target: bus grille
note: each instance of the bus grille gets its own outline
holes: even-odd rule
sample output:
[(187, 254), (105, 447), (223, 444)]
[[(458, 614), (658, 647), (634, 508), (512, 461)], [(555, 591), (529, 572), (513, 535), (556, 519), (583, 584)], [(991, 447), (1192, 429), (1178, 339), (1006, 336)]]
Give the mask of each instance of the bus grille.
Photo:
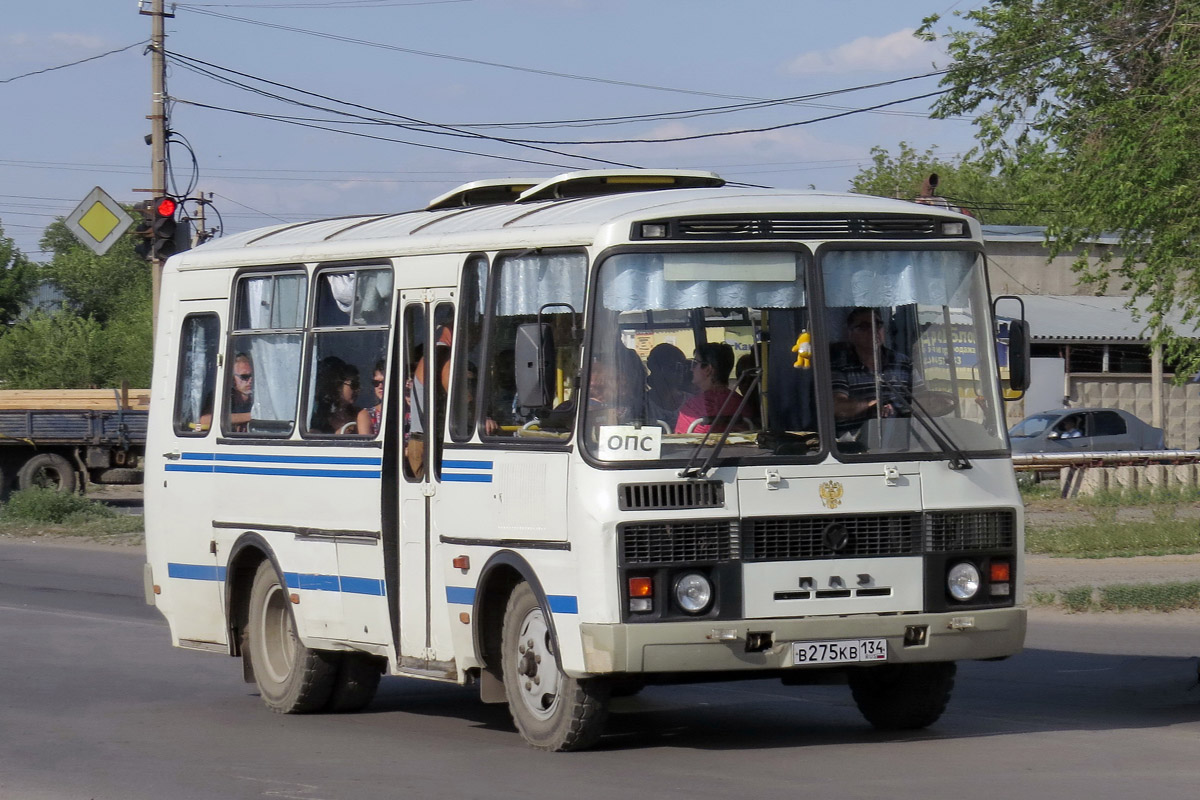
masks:
[(915, 555), (920, 552), (920, 514), (888, 514), (884, 515), (846, 515), (778, 518), (749, 518), (742, 521), (743, 559), (750, 560), (814, 559), (854, 557)]
[[(666, 239), (838, 238), (946, 238), (939, 223), (944, 219), (932, 216), (910, 215), (843, 216), (835, 214), (793, 215), (760, 216), (721, 215), (710, 217), (694, 217), (654, 221), (667, 227)], [(641, 228), (646, 222), (634, 225), (635, 239)], [(963, 235), (967, 235), (967, 228), (963, 225)]]
[(732, 560), (736, 552), (736, 525), (729, 520), (692, 520), (674, 522), (626, 523), (617, 527), (623, 563), (627, 565), (647, 565), (692, 562), (711, 562)]
[(619, 510), (669, 510), (699, 508), (718, 508), (724, 506), (724, 484), (719, 481), (691, 481), (689, 482), (675, 482), (632, 484), (623, 484), (618, 487)]
[(1005, 548), (1014, 548), (1016, 536), (1015, 513), (1009, 509), (975, 511), (946, 511), (930, 512), (927, 516), (926, 547), (929, 552), (937, 552)]

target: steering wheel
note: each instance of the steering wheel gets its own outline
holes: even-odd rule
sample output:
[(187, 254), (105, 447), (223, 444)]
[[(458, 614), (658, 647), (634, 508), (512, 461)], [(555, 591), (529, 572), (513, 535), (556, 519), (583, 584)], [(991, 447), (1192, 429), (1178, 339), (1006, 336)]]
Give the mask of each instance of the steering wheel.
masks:
[(350, 429), (357, 429), (357, 421), (349, 421), (340, 427), (337, 432), (337, 435), (343, 435), (348, 433)]
[(916, 399), (931, 417), (939, 417), (950, 413), (956, 405), (956, 399), (954, 394), (948, 391), (932, 390), (926, 390), (919, 393)]

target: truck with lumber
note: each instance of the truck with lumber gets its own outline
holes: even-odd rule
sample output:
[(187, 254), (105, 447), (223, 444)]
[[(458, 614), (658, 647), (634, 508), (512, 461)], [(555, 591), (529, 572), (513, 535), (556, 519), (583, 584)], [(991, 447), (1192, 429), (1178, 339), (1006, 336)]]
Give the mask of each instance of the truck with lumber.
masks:
[(0, 498), (15, 490), (43, 487), (66, 492), (84, 491), (88, 484), (141, 484), (149, 402), (149, 390), (117, 389), (53, 390), (0, 390)]

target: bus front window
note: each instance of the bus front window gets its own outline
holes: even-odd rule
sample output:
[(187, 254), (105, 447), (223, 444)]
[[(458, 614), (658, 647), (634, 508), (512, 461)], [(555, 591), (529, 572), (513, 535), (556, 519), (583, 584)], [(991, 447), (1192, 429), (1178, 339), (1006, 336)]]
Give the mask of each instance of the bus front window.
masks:
[(722, 437), (722, 457), (753, 458), (783, 454), (806, 455), (820, 451), (816, 408), (809, 301), (805, 283), (806, 254), (798, 252), (731, 251), (694, 253), (626, 253), (612, 256), (600, 266), (591, 337), (587, 403), (584, 420), (585, 446), (601, 461), (641, 461), (690, 458), (695, 448), (712, 449)]
[(956, 457), (961, 452), (995, 452), (1004, 449), (1002, 414), (981, 257), (974, 252), (913, 250), (837, 250), (824, 253), (821, 263), (826, 303), (826, 324), (831, 340), (828, 350), (836, 451), (841, 454), (928, 453)]

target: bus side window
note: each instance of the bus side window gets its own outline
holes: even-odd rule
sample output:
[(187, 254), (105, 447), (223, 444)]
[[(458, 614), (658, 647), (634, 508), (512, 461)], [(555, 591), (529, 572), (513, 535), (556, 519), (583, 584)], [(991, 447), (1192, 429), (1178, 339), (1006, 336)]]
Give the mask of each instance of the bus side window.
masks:
[(450, 416), (450, 436), (454, 442), (464, 442), (472, 439), (477, 423), (476, 398), (481, 362), (480, 356), (485, 308), (485, 298), (488, 262), (482, 255), (470, 258), (464, 269), (460, 295), (462, 308), (454, 343), (455, 357), (453, 398)]
[(227, 380), (222, 415), (222, 431), (227, 434), (253, 434), (258, 436), (289, 437), (295, 428), (307, 297), (307, 277), (302, 271), (245, 275), (238, 281), (235, 309), (235, 322), (226, 353)]
[(454, 306), (448, 302), (440, 302), (434, 309), (434, 318), (435, 338), (434, 356), (427, 371), (433, 394), (434, 423), (428, 427), (427, 442), (432, 442), (431, 458), (434, 474), (440, 478), (442, 449), (446, 427), (447, 409), (450, 399), (452, 342), (454, 327)]
[(405, 377), (402, 402), (403, 408), (404, 474), (406, 479), (414, 482), (423, 479), (425, 466), (424, 432), (426, 419), (427, 399), (423, 378), (417, 379), (417, 365), (423, 366), (426, 333), (425, 310), (423, 304), (415, 303), (404, 308), (403, 323), (403, 353), (402, 366)]
[(392, 279), (391, 270), (385, 267), (365, 266), (350, 267), (331, 265), (321, 267), (312, 280), (317, 302), (313, 318), (307, 387), (304, 394), (308, 409), (306, 434), (372, 437), (377, 435), (382, 421), (383, 382), (385, 378)]
[(174, 419), (174, 427), (176, 434), (184, 436), (205, 436), (210, 429), (213, 418), (219, 336), (219, 321), (215, 312), (187, 316), (183, 321), (180, 337), (180, 346)]

